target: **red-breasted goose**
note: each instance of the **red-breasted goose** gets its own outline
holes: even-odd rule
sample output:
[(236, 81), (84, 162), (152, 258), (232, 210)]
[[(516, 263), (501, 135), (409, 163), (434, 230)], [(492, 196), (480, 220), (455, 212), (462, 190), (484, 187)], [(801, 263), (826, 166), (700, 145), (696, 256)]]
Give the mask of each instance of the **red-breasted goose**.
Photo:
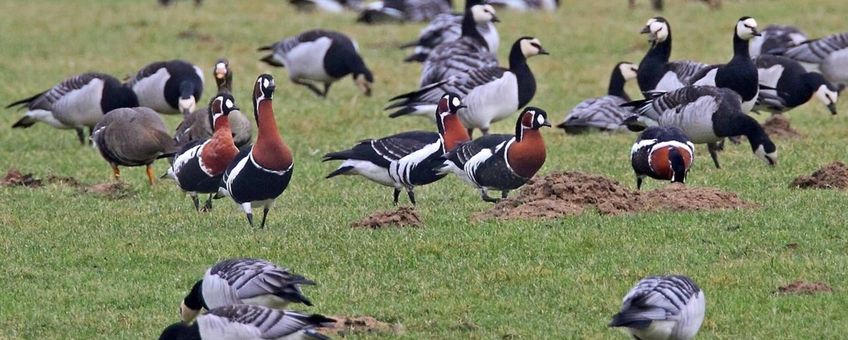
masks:
[(201, 99), (203, 88), (204, 79), (202, 70), (197, 66), (182, 60), (172, 60), (151, 63), (142, 68), (138, 73), (127, 81), (126, 85), (132, 89), (138, 97), (139, 105), (150, 108), (159, 113), (166, 114), (179, 114), (186, 111), (190, 112), (195, 110), (197, 101)]
[[(415, 47), (413, 54), (406, 57), (403, 61), (410, 62), (424, 62), (427, 58), (433, 49), (442, 44), (450, 42), (459, 39), (462, 34), (462, 29), (465, 13), (445, 13), (437, 16), (419, 32), (418, 40), (402, 45), (401, 48)], [(499, 35), (494, 23), (499, 20), (493, 19), (476, 24), (476, 29), (486, 42), (488, 46), (488, 51), (496, 54), (499, 45), (500, 39)], [(466, 12), (469, 6), (482, 6), (483, 10), (495, 14), (495, 10), (491, 5), (485, 4), (479, 1), (466, 1)]]
[(758, 69), (758, 76), (761, 89), (753, 111), (766, 111), (775, 114), (781, 114), (805, 103), (814, 97), (824, 104), (833, 115), (837, 114), (836, 104), (838, 99), (838, 89), (827, 80), (819, 72), (809, 72), (798, 62), (790, 58), (764, 54), (756, 58), (755, 63)]
[(705, 316), (706, 303), (704, 293), (691, 278), (681, 275), (651, 276), (639, 281), (628, 293), (623, 300), (621, 309), (613, 318), (608, 327), (620, 327), (637, 339), (650, 340), (686, 340), (693, 339), (698, 332)]
[(669, 180), (673, 182), (684, 183), (688, 172), (694, 160), (694, 145), (680, 128), (672, 126), (668, 127), (651, 126), (641, 133), (632, 147), (630, 152), (631, 164), (636, 175), (637, 189), (640, 189), (645, 176), (661, 180)]
[(634, 64), (627, 62), (619, 62), (611, 72), (607, 95), (588, 99), (583, 101), (573, 108), (561, 123), (556, 126), (565, 130), (569, 134), (578, 134), (597, 129), (601, 131), (613, 131), (623, 128), (622, 121), (636, 112), (632, 108), (620, 106), (631, 100), (624, 89), (626, 81), (637, 77), (637, 68)]
[(670, 91), (684, 86), (689, 83), (689, 79), (708, 65), (687, 60), (669, 62), (672, 49), (672, 34), (670, 23), (663, 17), (655, 17), (648, 20), (640, 33), (648, 35), (651, 46), (639, 65), (639, 71), (637, 77), (638, 84), (642, 92), (659, 91)]
[(189, 325), (182, 323), (175, 323), (164, 329), (158, 340), (267, 340), (271, 339), (282, 340), (327, 340), (331, 338), (317, 332), (316, 327), (332, 327), (336, 320), (317, 314), (306, 315), (298, 312), (273, 309), (261, 306), (251, 305), (230, 305), (216, 308), (198, 317), (196, 322)]

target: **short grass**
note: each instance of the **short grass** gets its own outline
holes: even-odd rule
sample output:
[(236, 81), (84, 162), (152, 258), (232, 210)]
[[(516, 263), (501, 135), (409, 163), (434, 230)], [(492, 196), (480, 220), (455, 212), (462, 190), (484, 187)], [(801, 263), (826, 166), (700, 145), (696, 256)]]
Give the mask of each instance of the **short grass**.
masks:
[[(66, 76), (94, 69), (123, 77), (152, 61), (184, 57), (209, 70), (215, 58), (228, 55), (236, 72), (235, 92), (242, 107), (249, 108), (250, 84), (259, 73), (269, 71), (279, 79), (275, 104), (281, 132), (296, 154), (296, 171), (291, 185), (272, 212), (267, 230), (250, 229), (236, 205), (221, 199), (212, 213), (195, 214), (189, 200), (170, 181), (147, 187), (142, 168), (124, 169), (124, 180), (138, 193), (130, 199), (112, 201), (54, 184), (39, 189), (0, 188), (0, 246), (4, 275), (0, 275), (0, 338), (156, 338), (164, 326), (178, 319), (178, 302), (208, 265), (226, 257), (249, 256), (270, 259), (318, 281), (321, 286), (305, 289), (317, 306), (305, 310), (329, 314), (368, 315), (404, 325), (404, 333), (359, 335), (364, 338), (622, 338), (619, 333), (605, 326), (625, 293), (642, 275), (683, 272), (699, 281), (709, 300), (702, 338), (839, 338), (848, 331), (846, 277), (846, 193), (792, 190), (786, 186), (795, 177), (836, 159), (846, 161), (845, 115), (832, 117), (815, 102), (790, 113), (794, 126), (808, 136), (802, 139), (777, 141), (781, 163), (771, 170), (756, 159), (746, 145), (734, 146), (721, 155), (725, 169), (715, 170), (701, 146), (688, 185), (718, 187), (760, 204), (760, 209), (733, 212), (644, 214), (609, 217), (591, 213), (553, 220), (470, 222), (469, 215), (488, 208), (471, 188), (452, 177), (418, 190), (419, 210), (427, 226), (419, 229), (353, 230), (348, 225), (373, 211), (391, 209), (391, 190), (357, 178), (321, 179), (337, 165), (320, 163), (323, 152), (347, 147), (357, 140), (413, 129), (433, 129), (426, 120), (387, 118), (381, 108), (389, 97), (416, 87), (419, 67), (399, 62), (405, 53), (393, 47), (414, 37), (420, 25), (366, 27), (353, 23), (354, 15), (297, 14), (283, 1), (209, 1), (198, 10), (185, 2), (166, 10), (151, 1), (10, 1), (0, 2), (0, 102), (7, 103), (48, 88)], [(502, 58), (513, 40), (522, 35), (537, 36), (553, 55), (531, 60), (540, 87), (533, 104), (546, 109), (557, 122), (581, 99), (604, 93), (611, 65), (620, 60), (639, 61), (647, 46), (637, 33), (651, 13), (645, 1), (629, 12), (624, 1), (569, 1), (555, 14), (501, 12)], [(798, 24), (814, 37), (845, 29), (843, 0), (727, 0), (722, 11), (710, 11), (696, 2), (671, 1), (665, 14), (674, 26), (675, 57), (722, 63), (730, 54), (730, 30), (738, 16), (753, 15), (762, 23)], [(337, 29), (356, 37), (377, 79), (373, 98), (360, 96), (349, 79), (335, 85), (328, 100), (319, 100), (305, 89), (287, 83), (285, 71), (260, 64), (255, 47), (314, 27)], [(7, 129), (21, 113), (8, 110), (0, 118), (0, 169), (16, 167), (26, 172), (71, 176), (88, 183), (111, 181), (109, 168), (94, 150), (78, 146), (73, 133), (41, 125), (27, 130)], [(627, 157), (634, 134), (568, 136), (550, 129), (544, 132), (549, 157), (541, 173), (574, 169), (608, 176), (633, 185)], [(811, 296), (780, 296), (773, 293), (778, 286), (799, 279), (829, 283), (834, 293)], [(209, 38), (198, 40), (177, 37), (190, 28)], [(495, 124), (497, 132), (511, 132), (512, 121)], [(165, 122), (175, 127), (179, 117), (169, 116)], [(663, 185), (649, 181), (648, 190)]]

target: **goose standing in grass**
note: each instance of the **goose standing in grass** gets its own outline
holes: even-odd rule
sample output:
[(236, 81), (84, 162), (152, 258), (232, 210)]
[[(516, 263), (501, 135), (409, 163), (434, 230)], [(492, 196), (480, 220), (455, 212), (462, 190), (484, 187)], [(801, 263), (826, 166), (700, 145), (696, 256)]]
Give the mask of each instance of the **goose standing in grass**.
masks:
[(693, 339), (698, 332), (705, 316), (706, 303), (704, 293), (692, 279), (681, 275), (670, 276), (650, 276), (639, 281), (628, 293), (624, 298), (620, 312), (614, 315), (609, 326), (622, 328), (636, 339), (649, 340), (684, 340)]
[(289, 0), (289, 3), (296, 7), (298, 10), (308, 12), (315, 11), (319, 11), (333, 13), (341, 13), (347, 10), (360, 11), (363, 6), (363, 0)]
[(487, 2), (493, 6), (511, 10), (522, 11), (541, 10), (551, 12), (556, 11), (560, 4), (560, 0), (491, 0)]
[(197, 318), (197, 322), (189, 325), (181, 322), (175, 323), (164, 329), (158, 340), (187, 340), (191, 339), (210, 340), (236, 339), (241, 340), (288, 339), (293, 340), (327, 340), (331, 338), (317, 332), (316, 328), (333, 326), (336, 320), (317, 314), (306, 315), (297, 312), (280, 310), (254, 305), (231, 305), (213, 309)]
[(756, 36), (750, 40), (749, 47), (749, 53), (752, 58), (756, 58), (763, 54), (768, 54), (774, 50), (783, 50), (791, 48), (800, 44), (808, 40), (807, 34), (795, 26), (781, 25), (769, 25), (760, 32), (761, 36)]
[(837, 114), (836, 104), (838, 99), (837, 88), (828, 81), (819, 73), (806, 71), (799, 62), (786, 57), (769, 55), (758, 56), (755, 61), (759, 74), (759, 84), (766, 89), (761, 89), (754, 111), (766, 111), (775, 114), (781, 114), (805, 103), (814, 97), (824, 104), (833, 115)]
[(40, 121), (59, 129), (74, 129), (81, 144), (86, 144), (83, 128), (88, 126), (90, 135), (94, 126), (103, 118), (104, 114), (118, 108), (133, 107), (138, 106), (138, 99), (132, 90), (124, 86), (114, 77), (100, 73), (84, 73), (66, 79), (49, 89), (30, 97), (16, 101), (5, 107), (25, 106), (27, 110), (24, 116), (13, 124), (12, 128), (28, 128)]
[(262, 207), (264, 212), (260, 228), (264, 228), (267, 215), (274, 202), (288, 187), (293, 171), (293, 156), (291, 150), (285, 143), (279, 134), (272, 102), (272, 97), (276, 87), (273, 77), (267, 74), (261, 74), (256, 81), (253, 93), (253, 104), (258, 133), (257, 140), (252, 147), (243, 149), (236, 157), (228, 167), (223, 176), (223, 193), (233, 199), (244, 211), (250, 225), (253, 226), (253, 207)]
[(315, 282), (265, 260), (244, 258), (223, 260), (208, 269), (201, 280), (197, 281), (180, 305), (181, 321), (187, 324), (193, 321), (202, 309), (210, 310), (229, 305), (240, 304), (259, 305), (276, 309), (283, 309), (291, 303), (301, 303), (312, 307), (311, 301), (301, 292), (300, 285), (315, 285)]
[(749, 53), (749, 39), (759, 35), (757, 28), (757, 23), (752, 17), (742, 17), (737, 22), (734, 28), (733, 41), (734, 54), (731, 60), (726, 64), (711, 65), (701, 70), (689, 80), (690, 84), (704, 86), (713, 86), (730, 89), (739, 94), (742, 99), (742, 112), (750, 112), (757, 100), (759, 90), (758, 71)]
[(639, 65), (639, 71), (637, 77), (638, 84), (642, 92), (661, 91), (670, 91), (684, 86), (689, 83), (689, 79), (707, 65), (700, 63), (686, 60), (669, 62), (672, 48), (672, 34), (670, 25), (666, 19), (662, 17), (650, 18), (640, 33), (648, 34), (651, 46)]
[(136, 107), (134, 108), (121, 108), (113, 110), (107, 113), (94, 128), (91, 138), (94, 146), (105, 160), (111, 165), (115, 180), (120, 179), (120, 173), (119, 166), (145, 166), (150, 186), (154, 183), (152, 164), (156, 159), (173, 156), (177, 150), (174, 140), (169, 134), (160, 116), (154, 110), (144, 107)]
[(438, 165), (440, 172), (445, 173), (451, 172), (480, 190), (481, 198), (487, 202), (496, 202), (499, 200), (488, 196), (488, 190), (500, 190), (502, 199), (507, 198), (509, 192), (520, 187), (536, 174), (546, 160), (546, 149), (541, 134), (538, 130), (542, 127), (550, 127), (546, 112), (538, 108), (528, 106), (520, 115), (516, 123), (515, 134), (498, 134), (484, 136), (459, 146), (444, 156), (443, 162)]
[(464, 98), (464, 103), (467, 107), (459, 112), (459, 117), (471, 137), (474, 128), (480, 129), (484, 135), (488, 134), (490, 124), (504, 119), (530, 102), (536, 93), (536, 80), (527, 63), (528, 58), (538, 55), (547, 55), (548, 53), (542, 46), (538, 39), (531, 37), (521, 37), (513, 44), (509, 56), (509, 68), (493, 67), (471, 70), (466, 73), (454, 75), (447, 80), (432, 84), (413, 92), (393, 97), (385, 110), (398, 109), (389, 116), (393, 118), (410, 114), (422, 115), (434, 111), (440, 93), (450, 92)]
[[(290, 80), (295, 83), (306, 87), (319, 96), (325, 97), (333, 83), (350, 74), (353, 78), (355, 84), (366, 96), (370, 96), (373, 82), (373, 74), (366, 66), (360, 54), (356, 43), (344, 34), (338, 32), (322, 30), (310, 30), (293, 37), (289, 37), (271, 45), (260, 47), (258, 51), (272, 51), (269, 55), (265, 56), (261, 60), (273, 66), (283, 67), (288, 70)], [(312, 82), (323, 83), (323, 90), (319, 90)]]
[(785, 56), (800, 62), (809, 71), (821, 72), (828, 81), (842, 89), (848, 86), (848, 32), (844, 32), (827, 36), (817, 39), (807, 41), (787, 50), (783, 50), (779, 49), (771, 52), (783, 54)]
[(215, 131), (211, 138), (206, 140), (196, 140), (183, 146), (168, 171), (169, 175), (176, 180), (179, 187), (191, 197), (196, 210), (200, 211), (198, 193), (208, 193), (209, 197), (204, 207), (206, 211), (211, 210), (213, 194), (217, 193), (223, 177), (223, 173), (239, 151), (233, 140), (233, 134), (230, 128), (229, 115), (237, 111), (234, 98), (230, 94), (222, 93), (217, 96), (211, 101), (208, 109), (210, 125), (215, 127)]
[(450, 13), (453, 7), (451, 0), (381, 0), (369, 3), (358, 16), (357, 22), (369, 24), (374, 24), (396, 22), (418, 22), (431, 20), (440, 14), (446, 13)]
[(171, 60), (152, 63), (144, 67), (133, 77), (126, 82), (126, 86), (130, 87), (137, 95), (140, 106), (151, 108), (158, 113), (167, 114), (177, 114), (194, 111), (197, 103), (202, 97), (204, 77), (200, 68), (183, 60)]
[(613, 70), (610, 77), (607, 95), (585, 100), (572, 109), (562, 122), (556, 127), (564, 129), (566, 133), (573, 134), (585, 132), (591, 129), (598, 129), (602, 131), (614, 131), (622, 128), (622, 121), (636, 112), (632, 108), (620, 106), (631, 100), (624, 89), (627, 80), (636, 79), (638, 69), (634, 64), (627, 62), (619, 62)]
[(636, 175), (637, 185), (637, 190), (641, 189), (643, 179), (646, 177), (680, 183), (685, 183), (686, 176), (694, 160), (694, 144), (690, 142), (683, 130), (674, 126), (668, 127), (651, 126), (641, 133), (632, 147), (630, 155), (632, 167)]
[[(196, 140), (205, 140), (209, 138), (213, 135), (213, 130), (209, 120), (210, 114), (209, 107), (204, 107), (184, 115), (183, 120), (178, 126), (176, 130), (175, 139), (179, 145), (186, 144)], [(235, 143), (237, 147), (242, 147), (250, 144), (253, 130), (251, 122), (238, 110), (233, 110), (228, 115), (228, 120)], [(216, 62), (213, 73), (217, 84), (218, 94), (232, 94), (232, 81), (233, 73), (226, 58), (222, 58)]]
[[(475, 6), (481, 6), (481, 9), (473, 13), (480, 13), (475, 16), (474, 21), (476, 30), (485, 41), (488, 47), (488, 51), (495, 55), (499, 46), (500, 38), (494, 23), (498, 21), (495, 16), (495, 10), (491, 5), (485, 4), (478, 0), (471, 0), (466, 2), (466, 12), (458, 14), (456, 13), (449, 13), (441, 14), (435, 18), (424, 28), (420, 32), (418, 40), (402, 45), (401, 48), (415, 47), (414, 53), (403, 60), (407, 62), (425, 62), (433, 49), (440, 45), (454, 41), (460, 38), (463, 34), (463, 24), (466, 13), (471, 8)], [(485, 12), (491, 13), (492, 19), (488, 20), (484, 20)]]
[(747, 137), (756, 156), (771, 166), (777, 165), (777, 151), (775, 145), (757, 121), (741, 110), (741, 97), (733, 90), (708, 86), (688, 86), (670, 92), (649, 94), (651, 98), (632, 102), (624, 105), (635, 106), (638, 114), (627, 118), (624, 123), (633, 131), (643, 130), (645, 125), (658, 123), (662, 127), (674, 126), (683, 130), (693, 144), (706, 144), (716, 167), (720, 168), (717, 156), (718, 147), (717, 143), (726, 137), (743, 135)]
[(441, 98), (436, 110), (436, 119), (438, 132), (418, 131), (406, 132), (375, 140), (369, 139), (362, 141), (351, 149), (325, 154), (323, 161), (342, 160), (343, 164), (325, 178), (330, 178), (340, 175), (360, 175), (372, 181), (394, 188), (393, 201), (396, 206), (401, 189), (406, 189), (411, 203), (415, 205), (414, 187), (429, 184), (444, 177), (444, 174), (437, 173), (434, 166), (445, 153), (470, 139), (456, 114), (463, 106), (459, 95), (445, 93)]

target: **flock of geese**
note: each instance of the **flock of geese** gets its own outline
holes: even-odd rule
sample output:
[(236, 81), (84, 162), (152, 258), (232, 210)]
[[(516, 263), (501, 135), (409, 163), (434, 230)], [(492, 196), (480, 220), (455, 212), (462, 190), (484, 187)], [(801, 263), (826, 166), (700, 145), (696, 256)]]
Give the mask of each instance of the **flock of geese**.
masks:
[[(478, 190), (484, 201), (497, 202), (488, 192), (500, 190), (502, 199), (532, 178), (545, 162), (546, 150), (540, 129), (551, 126), (546, 110), (528, 105), (536, 94), (536, 80), (527, 59), (548, 53), (536, 37), (520, 37), (511, 44), (507, 68), (500, 66), (495, 53), (500, 43), (495, 6), (478, 0), (467, 0), (464, 13), (427, 14), (429, 9), (450, 3), (442, 0), (408, 0), (397, 4), (389, 0), (363, 9), (361, 21), (372, 22), (379, 17), (416, 21), (433, 19), (416, 40), (403, 46), (415, 49), (406, 62), (422, 62), (422, 73), (416, 89), (392, 98), (386, 107), (390, 117), (417, 115), (434, 119), (436, 130), (412, 131), (360, 141), (348, 149), (327, 153), (323, 160), (342, 162), (326, 178), (354, 174), (393, 189), (394, 204), (404, 189), (414, 206), (414, 188), (434, 182), (452, 173)], [(683, 183), (694, 160), (695, 144), (706, 144), (716, 167), (723, 139), (746, 135), (754, 154), (773, 167), (777, 161), (777, 147), (749, 112), (785, 113), (815, 97), (836, 114), (837, 93), (848, 84), (848, 32), (810, 40), (798, 28), (773, 25), (760, 31), (754, 18), (741, 17), (732, 28), (732, 58), (725, 64), (710, 65), (688, 60), (670, 62), (672, 35), (670, 22), (661, 16), (649, 19), (642, 31), (652, 44), (639, 66), (625, 61), (614, 66), (606, 96), (589, 99), (576, 106), (558, 126), (568, 133), (626, 129), (642, 131), (631, 149), (631, 161), (639, 189), (645, 177)], [(262, 208), (261, 229), (265, 226), (268, 212), (292, 179), (293, 153), (280, 134), (273, 105), (276, 82), (271, 74), (261, 74), (253, 84), (252, 101), (256, 138), (253, 142), (254, 128), (232, 96), (232, 69), (227, 59), (218, 59), (212, 71), (218, 90), (208, 105), (198, 107), (204, 88), (204, 71), (189, 62), (177, 60), (150, 63), (124, 82), (102, 73), (85, 73), (68, 78), (48, 90), (10, 104), (28, 109), (12, 128), (25, 128), (41, 121), (55, 128), (74, 130), (81, 144), (86, 144), (85, 127), (93, 145), (112, 168), (115, 179), (120, 177), (119, 166), (146, 166), (149, 183), (155, 180), (151, 165), (156, 159), (169, 158), (168, 175), (191, 197), (195, 210), (211, 210), (213, 198), (229, 197), (241, 207), (252, 227), (254, 208)], [(264, 260), (234, 258), (214, 265), (194, 286), (179, 308), (183, 321), (165, 328), (160, 339), (325, 339), (315, 329), (335, 321), (319, 314), (308, 315), (285, 310), (289, 303), (313, 304), (299, 289), (314, 282)], [(353, 39), (342, 33), (316, 29), (259, 48), (267, 64), (286, 68), (291, 82), (325, 98), (334, 83), (350, 75), (362, 94), (370, 95), (374, 80)], [(625, 329), (637, 339), (690, 339), (697, 333), (705, 314), (705, 296), (696, 283), (683, 275), (644, 278), (625, 296), (621, 310), (609, 325)], [(488, 134), (491, 124), (510, 118), (517, 111), (514, 134)], [(626, 81), (636, 79), (645, 99), (632, 100), (623, 89)], [(183, 114), (183, 120), (172, 135), (159, 114)], [(351, 2), (299, 0), (297, 6), (358, 6)], [(202, 208), (198, 196), (209, 195)], [(500, 2), (530, 4), (532, 0)], [(475, 129), (483, 135), (472, 140)], [(543, 0), (538, 8), (551, 7)]]

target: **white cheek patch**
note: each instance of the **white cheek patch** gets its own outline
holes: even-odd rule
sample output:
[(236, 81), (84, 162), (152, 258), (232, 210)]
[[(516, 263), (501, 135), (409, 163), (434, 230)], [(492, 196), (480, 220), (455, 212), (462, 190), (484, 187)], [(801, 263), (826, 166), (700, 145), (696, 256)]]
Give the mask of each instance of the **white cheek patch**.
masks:
[(267, 88), (268, 86), (269, 88), (270, 83), (268, 79), (263, 79), (263, 87)]
[(540, 125), (544, 124), (545, 120), (545, 119), (542, 115), (538, 115), (536, 121), (537, 119), (537, 123)]
[(228, 99), (226, 101), (226, 106), (227, 108), (231, 108), (233, 107), (233, 103), (232, 100)]
[(453, 98), (453, 102), (452, 100), (453, 106), (458, 106), (462, 103), (461, 102), (458, 98)]

